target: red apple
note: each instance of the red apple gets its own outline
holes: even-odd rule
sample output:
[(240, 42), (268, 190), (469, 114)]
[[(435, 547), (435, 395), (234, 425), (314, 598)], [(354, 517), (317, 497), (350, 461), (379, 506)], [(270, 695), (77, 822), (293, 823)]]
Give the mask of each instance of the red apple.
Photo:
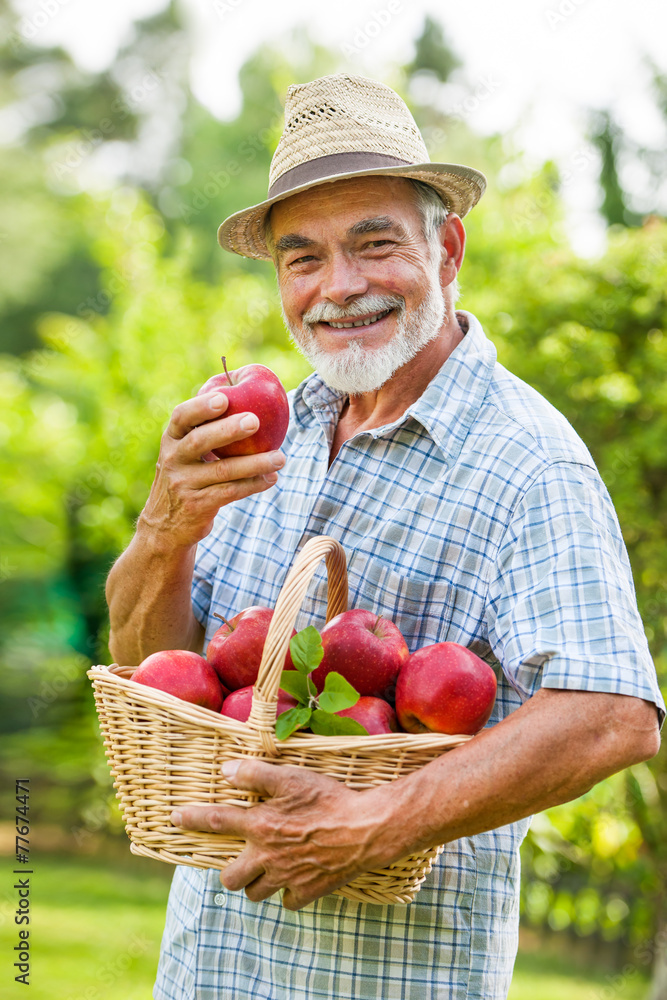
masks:
[[(243, 610), (222, 625), (213, 635), (208, 645), (206, 655), (208, 661), (215, 669), (222, 682), (230, 691), (253, 685), (257, 679), (264, 646), (273, 614), (273, 609), (260, 606), (253, 606)], [(288, 648), (284, 669), (294, 669)], [(296, 635), (296, 630), (292, 629), (292, 636)]]
[(266, 366), (259, 364), (250, 364), (228, 373), (224, 356), (223, 359), (224, 372), (213, 376), (198, 391), (197, 395), (217, 390), (221, 391), (228, 399), (228, 406), (223, 415), (227, 416), (243, 412), (253, 412), (260, 421), (258, 430), (253, 434), (241, 440), (213, 449), (212, 454), (220, 458), (271, 451), (280, 448), (286, 435), (289, 422), (289, 406), (286, 392), (278, 377)]
[(409, 656), (409, 650), (401, 633), (393, 622), (373, 612), (363, 609), (350, 609), (334, 618), (320, 630), (324, 654), (323, 659), (311, 675), (318, 692), (323, 690), (326, 676), (330, 671), (336, 671), (348, 680), (360, 695), (381, 697), (392, 701), (398, 672)]
[(496, 676), (491, 667), (470, 650), (458, 643), (444, 642), (423, 647), (412, 654), (399, 673), (396, 691), (396, 710), (400, 727), (411, 733), (436, 732), (454, 735), (477, 733), (487, 722), (493, 709), (497, 686)]
[(133, 673), (132, 679), (138, 683), (153, 687), (173, 695), (185, 701), (219, 712), (224, 698), (229, 692), (223, 687), (215, 671), (205, 658), (193, 652), (184, 650), (165, 650), (153, 653), (146, 657)]
[[(221, 714), (225, 715), (245, 723), (250, 715), (253, 689), (252, 685), (231, 692), (225, 699), (222, 705)], [(277, 715), (294, 707), (298, 704), (296, 699), (280, 688), (278, 694)]]
[(362, 696), (354, 706), (337, 712), (337, 715), (354, 719), (366, 728), (369, 735), (389, 733), (399, 731), (395, 712), (389, 703), (381, 698), (366, 696)]

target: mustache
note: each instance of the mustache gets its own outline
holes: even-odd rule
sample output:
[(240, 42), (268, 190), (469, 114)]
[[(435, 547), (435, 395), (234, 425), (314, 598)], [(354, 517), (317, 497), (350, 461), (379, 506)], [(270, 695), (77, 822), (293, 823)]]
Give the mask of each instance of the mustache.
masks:
[(405, 301), (402, 296), (387, 294), (374, 294), (364, 296), (345, 307), (329, 302), (321, 302), (302, 315), (302, 324), (311, 325), (320, 322), (338, 321), (345, 318), (353, 318), (373, 313), (377, 313), (396, 308), (401, 313), (405, 308)]

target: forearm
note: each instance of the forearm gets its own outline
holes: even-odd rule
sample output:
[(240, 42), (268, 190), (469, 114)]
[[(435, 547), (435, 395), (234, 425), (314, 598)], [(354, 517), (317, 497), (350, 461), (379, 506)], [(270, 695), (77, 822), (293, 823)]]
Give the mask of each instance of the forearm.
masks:
[(164, 649), (187, 649), (201, 653), (205, 631), (193, 614), (191, 599), (191, 587), (197, 544), (186, 547), (175, 547), (148, 528), (140, 517), (135, 536), (111, 569), (107, 580), (106, 591), (111, 627), (109, 645), (112, 658), (121, 665), (137, 665), (150, 653)]
[[(499, 724), (479, 734), (473, 740), (447, 753), (420, 770), (376, 791), (386, 796), (401, 843), (395, 846), (409, 852), (493, 829), (581, 795), (602, 778), (655, 754), (659, 745), (655, 706), (640, 699), (594, 693), (543, 689)], [(404, 823), (406, 815), (412, 818), (409, 826)]]

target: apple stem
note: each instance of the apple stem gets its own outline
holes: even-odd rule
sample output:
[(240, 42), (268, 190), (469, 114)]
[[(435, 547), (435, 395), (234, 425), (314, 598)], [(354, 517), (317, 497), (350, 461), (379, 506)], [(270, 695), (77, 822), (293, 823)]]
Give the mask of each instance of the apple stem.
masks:
[(214, 612), (213, 616), (223, 621), (226, 626), (232, 631), (236, 628), (223, 616), (219, 614)]
[(310, 675), (306, 675), (306, 684), (309, 697), (308, 701), (309, 707), (314, 708), (318, 708), (319, 706), (318, 696), (316, 688), (314, 688)]
[(372, 631), (374, 632), (380, 619), (383, 617), (382, 613), (380, 613), (377, 618), (374, 624)]
[(232, 385), (230, 376), (229, 375), (226, 364), (226, 356), (221, 356), (221, 359), (225, 373), (226, 377), (230, 386)]

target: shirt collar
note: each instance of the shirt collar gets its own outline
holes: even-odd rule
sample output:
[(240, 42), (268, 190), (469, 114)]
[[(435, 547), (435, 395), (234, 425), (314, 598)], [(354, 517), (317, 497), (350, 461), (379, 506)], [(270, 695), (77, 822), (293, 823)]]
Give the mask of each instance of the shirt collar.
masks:
[[(478, 319), (468, 311), (456, 310), (468, 320), (468, 331), (419, 398), (395, 422), (369, 431), (375, 438), (386, 436), (411, 417), (419, 422), (431, 437), (449, 463), (453, 463), (459, 453), (486, 394), (497, 358), (496, 348), (486, 336)], [(322, 416), (322, 411), (339, 414), (342, 409), (346, 394), (333, 389), (325, 384), (317, 372), (303, 381), (294, 391), (293, 403), (295, 419), (302, 425), (309, 424), (311, 413)]]

